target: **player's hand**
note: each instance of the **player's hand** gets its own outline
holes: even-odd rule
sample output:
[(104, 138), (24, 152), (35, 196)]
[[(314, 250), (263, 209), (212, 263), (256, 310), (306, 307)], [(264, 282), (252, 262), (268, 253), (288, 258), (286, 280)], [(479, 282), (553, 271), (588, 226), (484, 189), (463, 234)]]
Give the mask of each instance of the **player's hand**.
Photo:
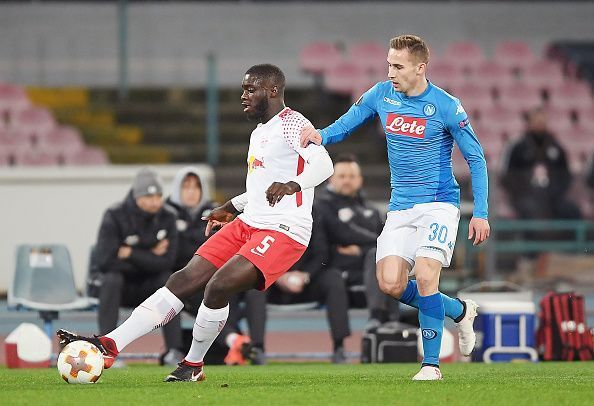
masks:
[(151, 249), (152, 253), (158, 256), (162, 256), (162, 255), (166, 254), (167, 251), (169, 246), (169, 242), (168, 239), (165, 239), (160, 241)]
[(295, 182), (291, 181), (286, 183), (276, 182), (272, 183), (270, 187), (266, 191), (266, 198), (270, 206), (272, 207), (282, 199), (286, 195), (291, 195), (302, 190), (299, 184)]
[(301, 147), (305, 148), (310, 142), (320, 146), (322, 142), (322, 138), (319, 132), (311, 125), (307, 125), (302, 128), (301, 131), (300, 141)]
[(305, 272), (295, 270), (287, 272), (280, 277), (278, 279), (276, 282), (278, 287), (282, 290), (289, 293), (296, 294), (301, 293), (306, 285), (309, 283), (309, 274)]
[(490, 226), (488, 220), (480, 218), (473, 217), (469, 224), (469, 233), (468, 238), (469, 240), (474, 238), (473, 245), (476, 246), (480, 244), (489, 238), (490, 234)]
[(221, 227), (233, 220), (235, 216), (234, 212), (230, 211), (231, 209), (227, 207), (227, 203), (225, 205), (214, 208), (206, 217), (202, 217), (202, 220), (207, 220), (208, 222), (205, 231), (205, 236), (209, 236), (213, 228), (217, 227)]
[(132, 251), (132, 247), (125, 245), (121, 245), (118, 251), (118, 258), (121, 259), (126, 259), (130, 257)]
[(337, 246), (337, 250), (339, 254), (349, 256), (361, 256), (362, 252), (361, 247), (353, 244), (354, 245), (342, 246)]

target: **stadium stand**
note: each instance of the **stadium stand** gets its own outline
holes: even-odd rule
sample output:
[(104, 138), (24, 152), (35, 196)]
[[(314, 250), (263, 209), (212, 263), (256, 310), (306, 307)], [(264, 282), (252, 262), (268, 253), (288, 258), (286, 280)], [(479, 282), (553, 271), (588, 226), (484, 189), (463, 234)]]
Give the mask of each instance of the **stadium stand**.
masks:
[(24, 88), (12, 84), (0, 83), (0, 149), (2, 153), (0, 157), (0, 166), (52, 166), (64, 164), (73, 165), (102, 165), (109, 162), (106, 153), (98, 148), (87, 147), (79, 130), (71, 126), (59, 125), (51, 111), (44, 107), (32, 105)]
[(535, 56), (531, 48), (524, 41), (504, 41), (497, 44), (494, 51), (494, 59), (498, 63), (516, 73), (522, 72), (530, 66), (535, 58)]

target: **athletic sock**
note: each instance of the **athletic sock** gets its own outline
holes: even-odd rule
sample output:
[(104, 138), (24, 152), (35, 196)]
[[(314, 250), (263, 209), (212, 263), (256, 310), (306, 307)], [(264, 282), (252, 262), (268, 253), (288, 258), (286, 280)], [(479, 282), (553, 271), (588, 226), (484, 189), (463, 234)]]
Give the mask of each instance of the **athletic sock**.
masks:
[[(439, 294), (441, 295), (446, 316), (457, 322), (459, 321), (464, 313), (464, 308), (463, 303), (459, 300), (448, 296), (442, 293)], [(409, 280), (406, 288), (399, 300), (403, 303), (418, 309), (419, 307), (419, 298), (421, 297), (418, 291), (416, 280)]]
[(432, 295), (419, 297), (419, 320), (421, 329), (424, 355), (423, 361), (423, 365), (428, 365), (439, 366), (439, 356), (442, 336), (444, 323), (444, 308), (442, 296), (439, 292)]
[(190, 350), (185, 358), (186, 361), (194, 363), (202, 362), (206, 353), (224, 326), (229, 314), (229, 305), (219, 309), (210, 309), (202, 302), (197, 315), (193, 330), (193, 338)]
[(123, 348), (136, 339), (164, 325), (174, 318), (183, 308), (183, 304), (167, 287), (162, 287), (137, 307), (134, 310), (128, 319), (113, 331), (104, 336), (111, 339), (115, 342), (118, 351), (122, 351)]

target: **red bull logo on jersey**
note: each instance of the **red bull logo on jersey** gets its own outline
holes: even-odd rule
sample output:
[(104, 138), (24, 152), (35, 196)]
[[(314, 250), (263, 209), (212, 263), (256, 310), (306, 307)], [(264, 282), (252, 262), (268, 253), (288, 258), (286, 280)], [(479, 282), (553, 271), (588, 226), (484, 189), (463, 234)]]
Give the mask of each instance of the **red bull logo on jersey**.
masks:
[(391, 134), (407, 136), (417, 138), (424, 138), (426, 126), (426, 119), (422, 118), (416, 118), (404, 116), (394, 113), (388, 113), (386, 121), (386, 132)]
[(248, 160), (248, 173), (252, 173), (255, 170), (259, 168), (265, 168), (263, 160), (258, 159), (251, 155)]

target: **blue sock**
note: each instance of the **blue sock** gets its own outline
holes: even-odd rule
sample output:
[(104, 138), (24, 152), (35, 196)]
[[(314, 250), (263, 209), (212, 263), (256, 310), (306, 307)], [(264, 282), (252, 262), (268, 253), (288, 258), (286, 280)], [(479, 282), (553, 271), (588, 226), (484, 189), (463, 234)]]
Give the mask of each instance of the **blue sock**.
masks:
[[(452, 298), (444, 294), (441, 294), (445, 311), (445, 316), (446, 316), (457, 322), (461, 319), (464, 309), (462, 302), (457, 299)], [(419, 307), (419, 301), (420, 295), (417, 288), (417, 284), (415, 280), (409, 280), (407, 286), (400, 299), (401, 302), (418, 309)]]
[(429, 296), (419, 296), (419, 320), (421, 329), (424, 355), (422, 364), (439, 366), (439, 356), (445, 316), (443, 300), (442, 296), (439, 292)]

